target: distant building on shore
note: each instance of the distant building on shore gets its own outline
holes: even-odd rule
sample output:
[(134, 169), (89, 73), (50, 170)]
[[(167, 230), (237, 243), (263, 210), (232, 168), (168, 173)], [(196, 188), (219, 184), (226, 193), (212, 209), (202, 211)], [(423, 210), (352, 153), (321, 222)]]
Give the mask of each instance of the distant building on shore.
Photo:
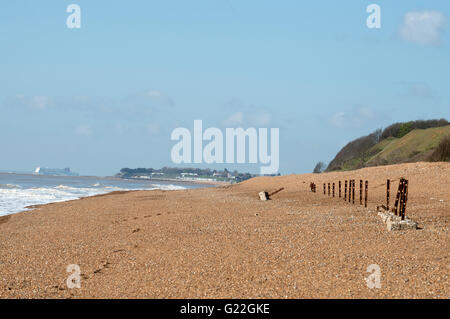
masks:
[(35, 170), (34, 174), (39, 175), (44, 175), (63, 176), (79, 176), (79, 174), (71, 171), (70, 168), (58, 169), (51, 168), (47, 168), (37, 167)]

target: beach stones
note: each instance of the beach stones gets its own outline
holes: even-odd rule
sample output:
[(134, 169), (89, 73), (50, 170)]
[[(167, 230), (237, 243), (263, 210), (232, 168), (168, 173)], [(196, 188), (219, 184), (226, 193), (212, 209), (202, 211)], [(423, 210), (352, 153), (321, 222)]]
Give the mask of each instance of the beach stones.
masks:
[(265, 201), (269, 200), (269, 196), (268, 192), (263, 191), (259, 193), (260, 200)]
[(418, 227), (417, 223), (408, 218), (405, 218), (405, 220), (402, 220), (401, 217), (397, 216), (391, 212), (387, 211), (383, 212), (379, 211), (378, 214), (381, 218), (384, 223), (386, 223), (386, 224), (388, 231), (402, 230), (413, 229), (417, 229)]

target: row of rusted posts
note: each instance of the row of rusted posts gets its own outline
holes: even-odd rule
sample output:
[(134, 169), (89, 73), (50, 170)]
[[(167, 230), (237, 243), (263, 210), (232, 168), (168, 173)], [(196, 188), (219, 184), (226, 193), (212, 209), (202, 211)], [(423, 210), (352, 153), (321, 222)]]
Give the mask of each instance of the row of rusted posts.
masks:
[[(355, 204), (355, 196), (356, 184), (354, 179), (344, 180), (344, 200), (347, 201), (347, 189), (348, 191), (348, 202)], [(364, 186), (365, 191), (363, 196), (363, 180), (360, 180), (360, 205), (363, 205), (363, 199), (364, 197), (364, 206), (367, 207), (368, 195), (368, 181), (365, 181)], [(325, 196), (327, 193), (326, 191), (328, 187), (328, 196), (335, 197), (336, 189), (336, 185), (333, 181), (333, 183), (323, 183), (323, 190)], [(342, 198), (342, 182), (340, 181), (338, 182), (339, 192), (339, 198)]]
[[(406, 207), (408, 196), (408, 180), (401, 177), (394, 206), (391, 211), (403, 220), (405, 219)], [(356, 188), (354, 179), (344, 180), (344, 184), (340, 181), (338, 182), (339, 192), (339, 198), (342, 198), (342, 185), (344, 185), (344, 201), (347, 201), (347, 192), (348, 194), (348, 202), (355, 204), (355, 190)], [(359, 180), (359, 191), (360, 205), (363, 205), (363, 197), (364, 199), (364, 205), (367, 209), (368, 199), (368, 181)], [(328, 185), (328, 196), (335, 197), (336, 188), (336, 184), (334, 183), (323, 183), (323, 190), (325, 196), (327, 194), (326, 190)], [(386, 209), (390, 211), (390, 196), (391, 180), (388, 178), (386, 185)], [(316, 187), (315, 183), (310, 183), (311, 191), (316, 193)], [(364, 189), (364, 196), (363, 193), (363, 187)]]

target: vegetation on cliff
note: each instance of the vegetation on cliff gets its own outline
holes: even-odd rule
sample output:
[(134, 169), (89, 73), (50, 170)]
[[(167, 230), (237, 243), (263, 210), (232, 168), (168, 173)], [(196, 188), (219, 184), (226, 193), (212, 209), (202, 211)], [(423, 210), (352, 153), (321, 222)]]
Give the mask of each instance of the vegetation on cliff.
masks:
[(422, 120), (391, 124), (383, 130), (379, 129), (369, 135), (361, 137), (349, 143), (339, 151), (335, 158), (329, 164), (326, 171), (349, 170), (372, 166), (386, 165), (410, 162), (425, 161), (448, 161), (450, 149), (450, 123), (446, 119), (430, 120), (426, 121)]

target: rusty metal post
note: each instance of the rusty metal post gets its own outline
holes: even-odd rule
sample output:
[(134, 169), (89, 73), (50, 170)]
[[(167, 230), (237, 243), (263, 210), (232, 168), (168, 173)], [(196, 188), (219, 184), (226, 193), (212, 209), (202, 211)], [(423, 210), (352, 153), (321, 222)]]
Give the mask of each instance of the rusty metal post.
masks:
[(401, 188), (399, 204), (399, 216), (403, 218), (403, 210), (404, 204), (403, 206), (404, 200), (404, 193), (405, 181), (406, 180), (402, 179), (401, 184)]
[(332, 187), (333, 199), (335, 196), (335, 184), (333, 181)]
[(390, 198), (390, 179), (388, 179), (387, 182), (386, 199), (386, 208), (389, 212)]
[(340, 195), (342, 195), (341, 192), (341, 181), (339, 181), (339, 198), (343, 197)]
[(351, 181), (353, 180), (349, 180), (349, 197), (348, 200), (350, 204), (351, 202), (351, 196), (352, 182)]
[(366, 179), (365, 184), (365, 206), (367, 209), (368, 195), (368, 182)]
[(355, 204), (355, 181), (353, 178), (352, 183), (352, 204)]
[(404, 178), (401, 178), (399, 184), (397, 193), (395, 202), (394, 207), (392, 210), (395, 215), (398, 215), (398, 206), (402, 189), (403, 179)]
[(408, 195), (408, 180), (406, 180), (404, 181), (403, 196), (403, 201), (402, 216), (402, 220), (404, 220), (406, 216), (406, 207)]
[(347, 180), (345, 180), (344, 196), (344, 198), (345, 202), (347, 199)]
[(363, 195), (363, 180), (360, 180), (360, 205), (362, 205)]

